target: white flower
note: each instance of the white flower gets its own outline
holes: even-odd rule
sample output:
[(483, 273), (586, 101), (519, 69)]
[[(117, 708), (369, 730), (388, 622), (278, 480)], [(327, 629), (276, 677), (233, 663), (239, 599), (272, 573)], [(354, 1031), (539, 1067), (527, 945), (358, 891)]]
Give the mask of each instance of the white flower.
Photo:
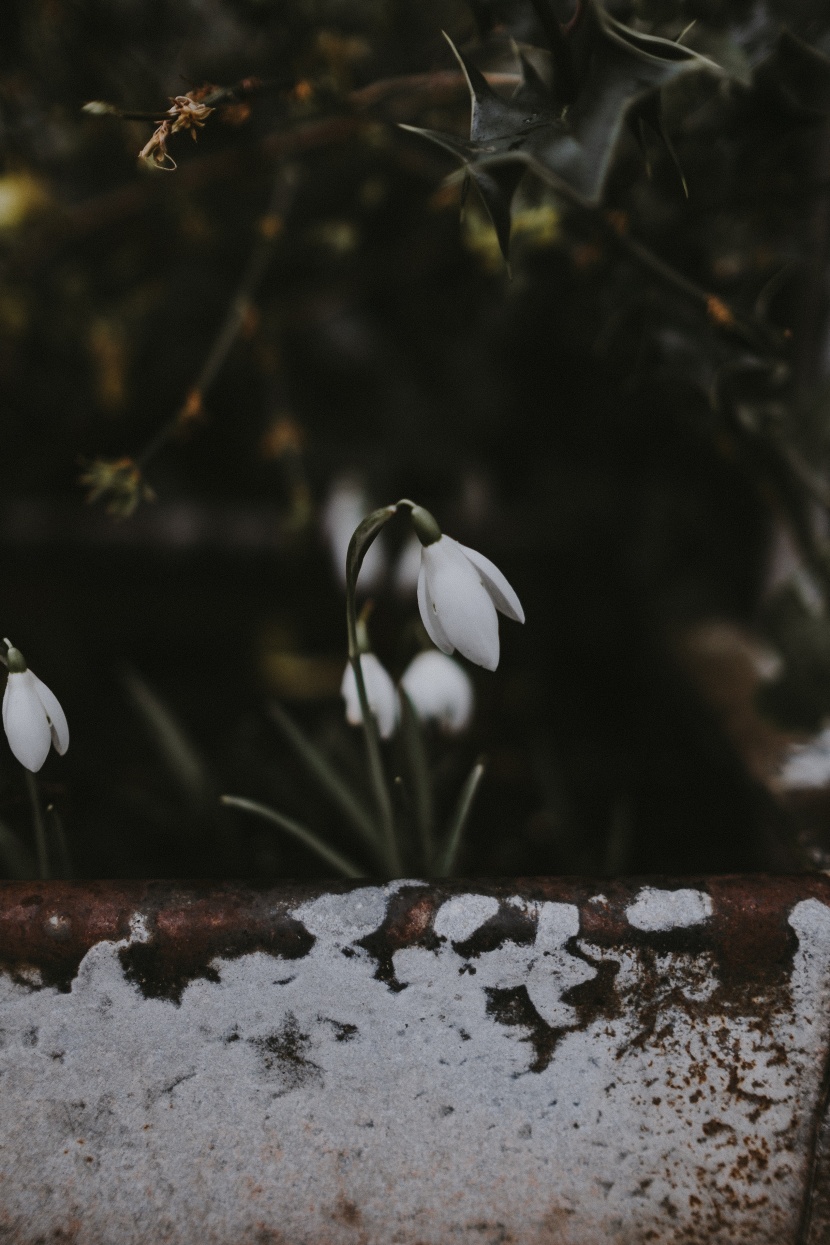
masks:
[(409, 665), (401, 679), (401, 688), (406, 693), (419, 717), (424, 721), (434, 720), (445, 730), (451, 733), (461, 732), (467, 727), (472, 717), (474, 702), (474, 693), (471, 679), (458, 662), (435, 649), (418, 654)]
[(811, 790), (825, 788), (830, 782), (830, 729), (825, 729), (805, 744), (790, 746), (789, 754), (779, 774), (779, 783), (784, 790)]
[[(342, 585), (346, 583), (346, 557), (351, 537), (359, 524), (370, 512), (372, 508), (359, 480), (353, 476), (344, 476), (337, 480), (331, 489), (322, 514), (322, 527), (328, 541), (335, 571)], [(358, 579), (358, 589), (365, 592), (371, 590), (382, 577), (385, 571), (385, 557), (382, 545), (376, 539), (366, 552)]]
[(442, 652), (449, 655), (456, 650), (473, 662), (494, 671), (499, 662), (499, 639), (497, 610), (518, 622), (524, 622), (524, 612), (516, 594), (504, 576), (488, 558), (444, 535), (423, 545), (417, 592), (421, 617), (429, 636)]
[(46, 759), (51, 745), (63, 756), (69, 745), (69, 733), (66, 717), (55, 695), (26, 665), (20, 651), (9, 645), (7, 656), (9, 671), (2, 707), (3, 725), (13, 754), (23, 766), (33, 772), (39, 771)]
[[(398, 696), (393, 680), (372, 652), (361, 654), (360, 660), (368, 703), (377, 722), (380, 736), (386, 740), (393, 734), (398, 722), (400, 708)], [(341, 693), (346, 703), (346, 718), (351, 725), (360, 725), (363, 721), (354, 671), (350, 663), (345, 670), (341, 686)]]

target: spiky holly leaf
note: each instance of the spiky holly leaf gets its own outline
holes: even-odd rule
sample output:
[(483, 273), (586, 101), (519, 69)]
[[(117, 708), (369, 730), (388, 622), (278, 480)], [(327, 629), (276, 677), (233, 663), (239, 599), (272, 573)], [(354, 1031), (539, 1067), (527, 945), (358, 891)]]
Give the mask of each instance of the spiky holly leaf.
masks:
[(495, 93), (480, 70), (457, 49), (449, 36), (444, 34), (465, 76), (471, 97), (470, 140), (441, 132), (407, 125), (400, 127), (426, 137), (443, 147), (462, 162), (469, 177), (476, 186), (493, 223), (503, 255), (507, 256), (511, 224), (510, 209), (513, 195), (526, 169), (521, 162), (491, 160), (493, 156), (509, 157), (515, 148), (518, 136), (526, 134), (532, 126), (559, 124), (550, 92), (526, 58), (521, 57), (523, 80), (510, 100), (505, 100)]
[(718, 66), (691, 50), (670, 41), (633, 32), (607, 15), (594, 0), (586, 0), (573, 23), (564, 31), (571, 71), (568, 89), (574, 100), (566, 105), (558, 95), (556, 79), (549, 88), (526, 58), (521, 56), (522, 81), (511, 99), (503, 99), (492, 89), (483, 74), (448, 40), (465, 74), (472, 101), (470, 139), (411, 126), (403, 127), (433, 140), (460, 160), (479, 189), (495, 226), (505, 259), (509, 237), (510, 206), (523, 170), (529, 167), (582, 202), (593, 204), (599, 201), (614, 153), (629, 112), (654, 92), (681, 74), (704, 67), (719, 74)]

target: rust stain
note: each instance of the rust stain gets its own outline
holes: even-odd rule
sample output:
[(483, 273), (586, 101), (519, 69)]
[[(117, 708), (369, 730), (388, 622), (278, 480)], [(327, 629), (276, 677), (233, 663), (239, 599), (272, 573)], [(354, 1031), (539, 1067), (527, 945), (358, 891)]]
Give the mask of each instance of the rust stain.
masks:
[[(462, 881), (403, 885), (388, 901), (385, 918), (376, 930), (356, 942), (375, 962), (374, 976), (394, 993), (408, 988), (395, 974), (394, 954), (410, 947), (441, 955), (447, 940), (434, 931), (435, 914), (448, 899), (471, 892), (498, 900), (498, 910), (451, 948), (461, 961), (460, 973), (475, 977), (485, 956), (507, 945), (532, 950), (537, 934), (537, 903), (577, 905), (580, 932), (565, 943), (565, 953), (591, 967), (591, 977), (563, 991), (562, 999), (577, 1019), (566, 1027), (549, 1024), (538, 1011), (526, 985), (484, 986), (488, 1014), (499, 1024), (517, 1030), (528, 1051), (527, 1074), (543, 1073), (566, 1035), (601, 1023), (612, 1040), (619, 1017), (636, 1018), (636, 1028), (615, 1050), (620, 1062), (634, 1050), (645, 1058), (676, 1051), (678, 1015), (710, 1033), (705, 1060), (688, 1050), (657, 1095), (646, 1079), (632, 1091), (657, 1108), (676, 1110), (680, 1128), (686, 1107), (714, 1100), (713, 1082), (738, 1103), (751, 1126), (782, 1105), (768, 1091), (758, 1069), (788, 1065), (790, 1052), (774, 1032), (773, 1019), (788, 1016), (793, 1007), (791, 977), (799, 940), (788, 919), (796, 903), (813, 898), (830, 907), (830, 877), (808, 875), (625, 880), (541, 879)], [(316, 938), (291, 912), (323, 894), (345, 894), (353, 884), (256, 888), (239, 883), (101, 882), (0, 885), (0, 967), (31, 990), (50, 986), (68, 992), (88, 949), (103, 941), (117, 942), (124, 972), (147, 997), (179, 1001), (187, 984), (195, 979), (220, 980), (212, 961), (260, 952), (296, 961), (312, 953)], [(807, 1129), (798, 1087), (793, 1085), (791, 1121), (773, 1140), (744, 1133), (714, 1110), (699, 1126), (698, 1144), (716, 1147), (721, 1174), (717, 1201), (710, 1196), (711, 1167), (699, 1169), (697, 1194), (683, 1193), (683, 1206), (669, 1168), (645, 1176), (636, 1194), (648, 1205), (657, 1179), (666, 1222), (686, 1225), (669, 1239), (684, 1244), (746, 1239), (731, 1230), (748, 1210), (760, 1211), (776, 1197), (776, 1182), (804, 1180), (803, 1202), (794, 1245), (830, 1243), (830, 1051), (826, 1050), (822, 1088)], [(273, 1097), (322, 1082), (308, 1034), (290, 1010), (244, 1046), (258, 1062)], [(654, 930), (634, 927), (627, 913), (644, 886), (667, 891), (693, 888), (712, 899), (712, 915), (696, 924)], [(330, 1190), (329, 1220), (340, 1227), (331, 1240), (367, 1240), (361, 1207), (352, 1197)], [(573, 1240), (573, 1210), (553, 1200), (539, 1241)], [(363, 1028), (323, 1011), (319, 1017), (340, 1044), (361, 1039)], [(496, 1217), (481, 1224), (481, 1239), (507, 1243), (518, 1239)], [(276, 1244), (284, 1239), (278, 1230), (260, 1222), (249, 1239)], [(749, 1016), (753, 1045), (740, 1044), (731, 1026)], [(633, 981), (620, 971), (625, 955), (635, 956), (639, 969)], [(788, 1161), (773, 1171), (773, 1148)], [(650, 1227), (637, 1240), (661, 1240)], [(224, 1043), (240, 1042), (239, 1032), (229, 1032)], [(72, 1227), (55, 1240), (75, 1240)]]
[(28, 987), (50, 986), (69, 992), (81, 961), (92, 945), (104, 941), (130, 941), (132, 918), (142, 915), (149, 936), (146, 942), (135, 941), (123, 947), (120, 956), (126, 975), (137, 984), (145, 996), (179, 1000), (184, 987), (195, 978), (218, 979), (211, 963), (216, 957), (234, 958), (257, 950), (291, 959), (306, 956), (315, 940), (288, 912), (302, 888), (276, 898), (272, 892), (238, 884), (150, 882), (94, 882), (86, 883), (3, 883), (0, 887), (0, 968)]

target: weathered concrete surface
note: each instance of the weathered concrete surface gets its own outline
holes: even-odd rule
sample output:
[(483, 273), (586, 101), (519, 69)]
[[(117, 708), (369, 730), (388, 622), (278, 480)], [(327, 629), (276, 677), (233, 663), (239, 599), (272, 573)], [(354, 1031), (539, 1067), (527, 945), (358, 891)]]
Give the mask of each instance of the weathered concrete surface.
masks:
[(816, 1245), (830, 1240), (830, 881), (818, 876), (592, 883), (569, 880), (265, 889), (171, 884), (3, 884), (0, 894), (0, 1242), (120, 1245), (172, 1241), (185, 1245), (631, 1245), (637, 1243)]

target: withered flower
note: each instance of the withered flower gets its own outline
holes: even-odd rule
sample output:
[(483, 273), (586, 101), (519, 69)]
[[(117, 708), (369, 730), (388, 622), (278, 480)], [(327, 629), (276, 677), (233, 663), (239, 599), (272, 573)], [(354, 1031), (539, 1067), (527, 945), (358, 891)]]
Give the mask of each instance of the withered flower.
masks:
[(207, 93), (210, 88), (200, 88), (199, 90), (171, 98), (171, 106), (168, 110), (169, 116), (160, 123), (150, 139), (139, 154), (139, 158), (152, 166), (170, 171), (175, 170), (176, 163), (167, 150), (167, 142), (171, 134), (185, 130), (189, 130), (195, 142), (197, 135), (197, 130), (203, 127), (207, 119), (214, 110), (200, 101), (199, 97)]
[(144, 479), (141, 470), (132, 458), (125, 457), (115, 460), (97, 459), (90, 463), (80, 478), (80, 483), (88, 488), (87, 502), (91, 504), (103, 497), (107, 499), (106, 512), (116, 518), (123, 519), (131, 516), (141, 501), (155, 501), (155, 495)]

